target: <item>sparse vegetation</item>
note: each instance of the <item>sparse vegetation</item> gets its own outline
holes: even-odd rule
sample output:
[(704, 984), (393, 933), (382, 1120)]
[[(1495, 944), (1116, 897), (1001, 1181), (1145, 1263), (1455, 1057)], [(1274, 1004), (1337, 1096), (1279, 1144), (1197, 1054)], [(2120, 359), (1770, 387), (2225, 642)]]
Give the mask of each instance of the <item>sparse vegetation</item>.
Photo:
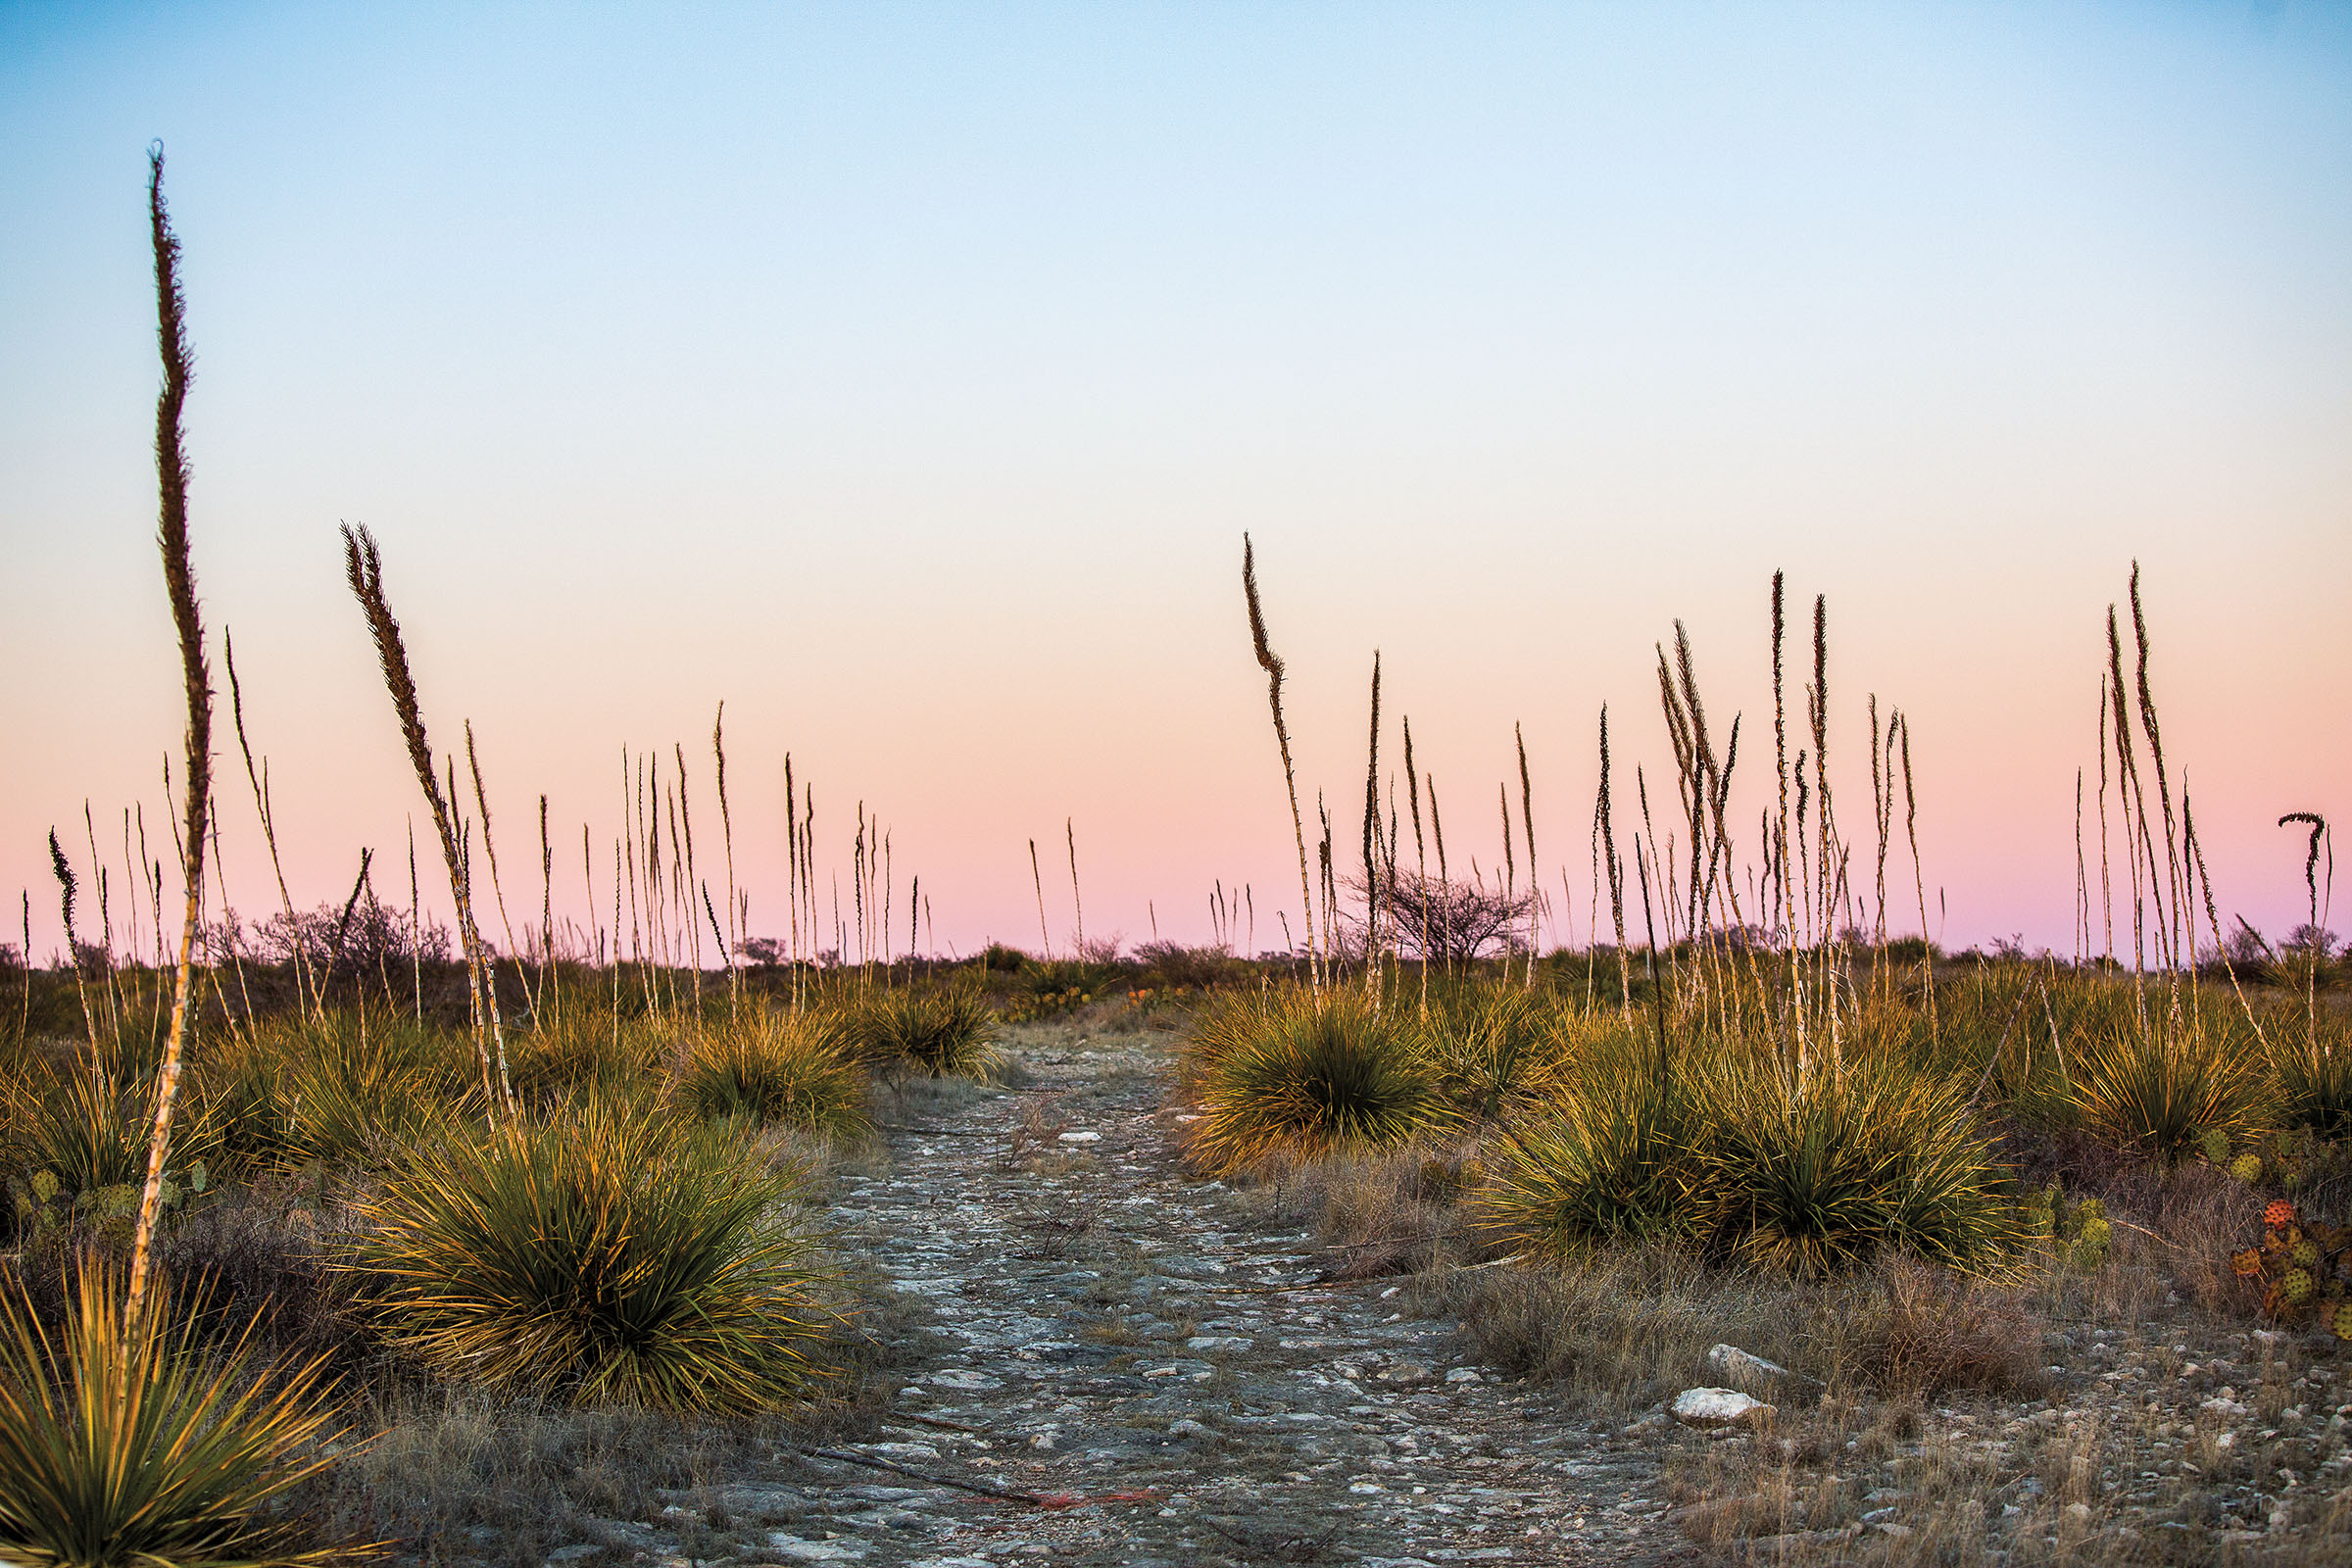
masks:
[[(697, 867), (685, 750), (624, 757), (624, 833), (612, 844), (612, 914), (556, 932), (555, 847), (541, 797), (541, 914), (510, 921), (471, 724), (470, 812), (450, 756), (435, 754), (374, 535), (346, 527), (345, 564), (442, 857), (456, 933), (427, 921), (413, 868), (408, 912), (378, 900), (368, 851), (347, 901), (296, 912), (229, 661), (237, 735), (284, 907), (260, 923), (202, 920), (205, 845), (220, 838), (209, 775), (210, 674), (194, 589), (178, 425), (187, 356), (158, 157), (151, 193), (166, 387), (157, 421), (165, 567), (189, 707), (178, 850), (187, 913), (169, 952), (161, 859), (139, 851), (154, 954), (118, 940), (103, 870), (84, 883), (52, 832), (67, 958), (47, 969), (0, 945), (0, 1554), (55, 1566), (231, 1568), (367, 1554), (373, 1531), (423, 1532), (496, 1527), (516, 1565), (546, 1561), (537, 1524), (582, 1495), (635, 1523), (658, 1501), (635, 1446), (673, 1491), (800, 1422), (875, 1420), (861, 1372), (889, 1364), (886, 1291), (814, 1224), (824, 1169), (878, 1154), (877, 1131), (972, 1138), (932, 1118), (1023, 1082), (1005, 1041), (1179, 1031), (1165, 1129), (1191, 1172), (1300, 1209), (1336, 1259), (1314, 1287), (1396, 1277), (1403, 1310), (1453, 1311), (1484, 1365), (1620, 1417), (1724, 1372), (1728, 1341), (1776, 1361), (1779, 1457), (1688, 1466), (1686, 1533), (1710, 1546), (1841, 1530), (1863, 1494), (1805, 1466), (1917, 1450), (1928, 1400), (2033, 1397), (2052, 1374), (2042, 1349), (2063, 1319), (2317, 1326), (2352, 1343), (2352, 1233), (2317, 1219), (2352, 1195), (2352, 1056), (2321, 873), (2328, 825), (2306, 811), (2309, 921), (2275, 948), (2247, 925), (2226, 936), (2188, 805), (2164, 755), (2135, 568), (2130, 592), (2132, 667), (2113, 606), (2099, 729), (2098, 887), (2082, 844), (2076, 952), (2029, 956), (2020, 937), (1950, 956), (1931, 942), (1908, 718), (1868, 700), (1869, 832), (1848, 836), (1834, 794), (1827, 605), (1813, 605), (1811, 679), (1789, 692), (1784, 583), (1772, 583), (1773, 789), (1751, 843), (1732, 823), (1740, 723), (1711, 726), (1689, 631), (1657, 647), (1656, 681), (1675, 775), (1623, 788), (1601, 713), (1587, 947), (1544, 947), (1528, 764), (1500, 795), (1502, 869), (1448, 858), (1437, 785), (1403, 732), (1404, 810), (1382, 793), (1378, 662), (1359, 873), (1341, 874), (1328, 806), (1313, 838), (1249, 544), (1244, 597), (1285, 780), (1303, 904), (1279, 909), (1284, 948), (1256, 955), (1254, 892), (1216, 888), (1212, 946), (1076, 936), (1056, 956), (1033, 840), (1040, 948), (945, 961), (916, 942), (929, 903), (896, 878), (889, 832), (859, 803), (847, 905), (819, 917), (812, 792), (786, 767), (789, 937), (751, 937), (714, 722), (724, 878)], [(1102, 1132), (1031, 1104), (995, 1156), (1009, 1178), (1100, 1176)], [(2081, 1543), (2105, 1439), (2077, 1432), (2021, 1512), (2062, 1554)], [(1026, 1259), (1108, 1262), (1114, 1216), (1098, 1197), (1054, 1195), (1020, 1221)], [(1984, 1534), (1964, 1498), (1988, 1476), (1944, 1454), (1934, 1525), (1894, 1557), (1962, 1561)], [(1211, 1296), (1293, 1289), (1186, 1280), (1192, 1299), (1157, 1325), (1206, 1358), (1248, 1344), (1189, 1315)], [(710, 1501), (689, 1545), (758, 1546)], [(506, 949), (476, 922), (477, 848)], [(1053, 1278), (1114, 1299), (1113, 1265)], [(602, 856), (583, 826), (579, 869), (601, 906)], [(1218, 1365), (1188, 1355), (1144, 1377), (1207, 1379)], [(1123, 1312), (1095, 1342), (1151, 1344)], [(1060, 1498), (967, 1486), (999, 1500), (1060, 1509)]]

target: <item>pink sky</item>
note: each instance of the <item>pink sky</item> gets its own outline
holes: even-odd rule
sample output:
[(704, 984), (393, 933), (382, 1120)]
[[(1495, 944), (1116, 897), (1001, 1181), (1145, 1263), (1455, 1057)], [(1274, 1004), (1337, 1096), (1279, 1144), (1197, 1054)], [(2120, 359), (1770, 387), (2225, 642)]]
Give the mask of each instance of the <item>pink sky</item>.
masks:
[[(535, 798), (551, 797), (561, 910), (583, 916), (577, 840), (588, 823), (606, 909), (621, 748), (687, 748), (703, 848), (716, 842), (708, 734), (726, 701), (738, 864), (758, 931), (783, 926), (782, 758), (816, 786), (824, 870), (845, 864), (859, 800), (891, 826), (900, 883), (919, 872), (943, 945), (1038, 941), (1027, 853), (1075, 822), (1090, 936), (1205, 940), (1211, 880), (1252, 887), (1263, 948), (1298, 901), (1287, 808), (1240, 600), (1241, 533), (1253, 533), (1306, 796), (1329, 793), (1341, 845), (1355, 844), (1371, 652), (1386, 657), (1387, 762), (1408, 713), (1460, 860), (1497, 858), (1494, 793), (1525, 724), (1546, 887), (1564, 861), (1583, 940), (1597, 709), (1612, 705), (1629, 824), (1632, 764), (1667, 767), (1650, 650), (1687, 620), (1718, 729), (1746, 714), (1735, 820), (1751, 824), (1770, 779), (1767, 594), (1772, 570), (1831, 601), (1837, 781), (1849, 836), (1866, 836), (1866, 693), (1913, 716), (1926, 871), (1949, 947), (2009, 935), (2070, 949), (2075, 769), (2092, 765), (2105, 610), (2142, 562), (2171, 760), (2187, 773), (2223, 905), (2275, 934), (2302, 918), (2301, 844), (2279, 812), (2348, 813), (2352, 441), (2352, 24), (2300, 6), (2258, 21), (2153, 12), (1665, 8), (1546, 14), (783, 10), (652, 25), (465, 9), (401, 24), (269, 7), (9, 18), (0, 46), (0, 725), (15, 743), (0, 800), (0, 892), (29, 891), (37, 955), (59, 945), (47, 829), (85, 859), (83, 802), (120, 879), (122, 810), (145, 803), (152, 852), (170, 859), (159, 767), (179, 738), (173, 658), (152, 540), (154, 339), (141, 202), (146, 140), (167, 140), (199, 370), (189, 409), (195, 552), (209, 625), (232, 630), (298, 903), (340, 899), (367, 845), (389, 893), (417, 799), (340, 564), (338, 521), (375, 529), (439, 746), (477, 726), (515, 913), (535, 906)], [(249, 914), (274, 903), (234, 751), (220, 771), (230, 896)], [(1061, 947), (1075, 924), (1059, 853), (1048, 858), (1048, 924)]]

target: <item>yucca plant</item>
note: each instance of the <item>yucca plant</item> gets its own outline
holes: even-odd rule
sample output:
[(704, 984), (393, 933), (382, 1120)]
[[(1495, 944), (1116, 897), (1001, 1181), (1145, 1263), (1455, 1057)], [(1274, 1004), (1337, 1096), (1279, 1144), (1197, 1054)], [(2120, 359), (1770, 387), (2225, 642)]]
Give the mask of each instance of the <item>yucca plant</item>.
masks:
[(1200, 1083), (1200, 1118), (1191, 1127), (1190, 1150), (1196, 1162), (1210, 1170), (1229, 1171), (1254, 1166), (1281, 1152), (1314, 1155), (1338, 1149), (1385, 1149), (1453, 1122), (1430, 1052), (1414, 1024), (1395, 1008), (1376, 1012), (1356, 992), (1327, 992), (1320, 1000), (1294, 986), (1263, 1013), (1260, 1032), (1204, 1065)]
[(120, 1272), (86, 1257), (69, 1283), (66, 1320), (54, 1330), (38, 1321), (20, 1282), (0, 1283), (0, 1560), (39, 1568), (256, 1568), (348, 1558), (368, 1548), (317, 1545), (271, 1505), (287, 1489), (326, 1463), (324, 1449), (344, 1434), (321, 1379), (321, 1362), (266, 1365), (252, 1348), (251, 1324), (218, 1356), (198, 1330), (203, 1304), (202, 1289), (181, 1298), (161, 1282), (150, 1285), (140, 1313), (126, 1317)]
[(1648, 1239), (1687, 1232), (1691, 1226), (1689, 1166), (1683, 1142), (1690, 1116), (1686, 1088), (1645, 1039), (1628, 1037), (1612, 1041), (1586, 1057), (1553, 1118), (1509, 1134), (1499, 1175), (1478, 1198), (1479, 1211), (1499, 1241), (1513, 1250), (1557, 1258), (1597, 1241)]
[(814, 1375), (811, 1356), (834, 1321), (820, 1302), (813, 1246), (791, 1222), (797, 1172), (745, 1164), (739, 1146), (641, 1108), (592, 1101), (561, 1116), (517, 1118), (496, 1129), (467, 1129), (410, 1154), (356, 1207), (363, 1227), (337, 1264), (351, 1273), (388, 1338), (440, 1374), (515, 1392), (696, 1412), (773, 1408), (803, 1394)]
[(876, 991), (849, 1015), (860, 1056), (877, 1066), (908, 1068), (932, 1077), (984, 1078), (998, 1066), (997, 1020), (979, 990), (966, 985)]
[(2218, 1129), (2233, 1142), (2256, 1124), (2261, 1089), (2259, 1055), (2253, 1043), (2210, 1017), (2195, 1019), (2157, 1013), (2144, 1021), (2132, 1016), (2081, 1034), (2068, 1054), (2071, 1103), (2086, 1128), (2108, 1141), (2169, 1161), (2196, 1152), (2201, 1132)]
[(1294, 1004), (1290, 989), (1269, 987), (1228, 990), (1212, 993), (1192, 1019), (1183, 1041), (1178, 1067), (1180, 1082), (1189, 1092), (1199, 1093), (1220, 1060), (1267, 1038)]
[(1733, 1050), (1702, 1065), (1693, 1078), (1692, 1124), (1688, 1137), (1696, 1221), (1716, 1249), (1742, 1261), (1808, 1278), (1841, 1272), (1892, 1248), (1970, 1273), (1996, 1273), (2009, 1266), (2031, 1238), (2027, 1213), (2012, 1177), (1970, 1110), (1968, 1088), (1890, 1059), (1830, 1060), (1792, 1071), (1773, 1054)]
[(541, 1019), (537, 1027), (512, 1044), (511, 1069), (516, 1094), (536, 1102), (552, 1102), (577, 1091), (606, 1094), (657, 1081), (674, 1043), (674, 1032), (644, 1016), (615, 1018), (603, 1010), (577, 1009)]
[[(117, 1217), (135, 1204), (149, 1159), (153, 1098), (151, 1087), (127, 1085), (112, 1075), (80, 1063), (43, 1063), (17, 1089), (12, 1122), (13, 1163), (22, 1167), (22, 1180), (35, 1180), (64, 1205), (100, 1206)], [(176, 1171), (218, 1156), (218, 1140), (209, 1117), (201, 1114), (179, 1118), (170, 1145), (171, 1167)]]
[(857, 1140), (872, 1131), (865, 1103), (867, 1078), (857, 1059), (858, 1038), (843, 1016), (819, 1008), (795, 1012), (749, 1011), (738, 1021), (705, 1029), (691, 1043), (677, 1082), (680, 1099), (704, 1118), (738, 1118), (796, 1126), (813, 1133)]
[(452, 1037), (402, 1018), (352, 1012), (288, 1017), (263, 1025), (222, 1064), (210, 1104), (236, 1118), (235, 1136), (255, 1164), (284, 1169), (317, 1163), (344, 1167), (371, 1167), (425, 1137), (446, 1118), (473, 1113), (481, 1102)]
[(1495, 1121), (1556, 1095), (1566, 1045), (1546, 1008), (1523, 988), (1484, 980), (1448, 989), (1434, 999), (1429, 1023), (1430, 1044), (1446, 1099), (1464, 1116), (1483, 1121)]
[(2326, 1139), (2352, 1134), (2352, 1034), (2339, 1019), (2316, 1018), (2316, 1027), (2300, 1019), (2270, 1034), (2268, 1061), (2279, 1109), (2288, 1125), (2303, 1127)]

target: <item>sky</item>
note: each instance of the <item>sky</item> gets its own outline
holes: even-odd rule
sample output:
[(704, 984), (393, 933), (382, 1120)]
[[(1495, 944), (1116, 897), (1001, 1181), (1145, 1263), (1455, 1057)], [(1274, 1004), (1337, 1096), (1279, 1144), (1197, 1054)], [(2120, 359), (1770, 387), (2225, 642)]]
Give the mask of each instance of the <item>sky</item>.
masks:
[[(627, 755), (686, 760), (704, 876), (721, 889), (710, 730), (723, 701), (736, 874), (758, 933), (786, 929), (783, 763), (814, 786), (819, 885), (846, 868), (860, 808), (891, 832), (895, 912), (919, 874), (936, 948), (1073, 942), (1072, 838), (1089, 939), (1207, 941), (1211, 888), (1249, 886), (1258, 949), (1299, 920), (1290, 809), (1240, 588), (1243, 534), (1253, 539), (1305, 809), (1327, 795), (1343, 854), (1358, 840), (1373, 653), (1383, 665), (1384, 773), (1408, 716), (1459, 864), (1501, 858), (1496, 795), (1525, 733), (1549, 945), (1588, 930), (1596, 717), (1609, 705), (1623, 828), (1634, 766), (1671, 796), (1654, 650), (1685, 622), (1715, 725), (1744, 715), (1735, 827), (1771, 795), (1769, 582), (1829, 606), (1833, 781), (1843, 803), (1869, 800), (1867, 699), (1911, 719), (1928, 924), (1947, 948), (2011, 936), (2072, 952), (2077, 769), (2094, 769), (2106, 614), (2139, 563), (2169, 761), (2188, 778), (2221, 906), (2277, 935), (2304, 917), (2303, 841), (2280, 812), (2352, 813), (2352, 6), (2285, 4), (1682, 5), (0, 6), (0, 897), (29, 896), (34, 954), (61, 946), (50, 828), (88, 877), (92, 835), (121, 898), (122, 812), (144, 808), (151, 858), (172, 859), (162, 760), (180, 741), (179, 681), (154, 541), (155, 320), (144, 202), (148, 143), (164, 142), (197, 368), (187, 411), (193, 549), (219, 686), (228, 632), (294, 902), (341, 901), (368, 847), (386, 902), (407, 903), (406, 833), (417, 824), (427, 906), (443, 908), (422, 804), (342, 569), (339, 523), (374, 531), (437, 749), (475, 733), (515, 924), (538, 906), (536, 801), (548, 796), (561, 915), (607, 911)], [(227, 715), (217, 776), (229, 903), (251, 916), (277, 900)]]

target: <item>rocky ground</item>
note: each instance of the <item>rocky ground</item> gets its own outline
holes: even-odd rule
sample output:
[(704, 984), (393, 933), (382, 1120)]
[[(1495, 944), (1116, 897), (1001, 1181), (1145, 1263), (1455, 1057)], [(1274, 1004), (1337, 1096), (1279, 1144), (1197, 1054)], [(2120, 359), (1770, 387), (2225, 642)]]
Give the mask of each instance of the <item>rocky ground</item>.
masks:
[(1271, 1228), (1264, 1204), (1179, 1166), (1166, 1101), (1167, 1037), (1154, 1031), (1097, 1035), (1052, 1026), (1017, 1031), (1013, 1087), (924, 1086), (885, 1103), (887, 1152), (830, 1173), (830, 1223), (842, 1254), (885, 1305), (866, 1319), (892, 1375), (850, 1418), (827, 1429), (786, 1428), (695, 1487), (653, 1492), (647, 1519), (576, 1518), (547, 1561), (852, 1563), (956, 1568), (1047, 1559), (1109, 1565), (1282, 1563), (1650, 1563), (1692, 1554), (1690, 1541), (1667, 1521), (1655, 1437), (1564, 1412), (1553, 1397), (1467, 1360), (1449, 1320), (1426, 1311), (1427, 1288), (1392, 1278), (1336, 1281), (1349, 1259), (1300, 1227)]
[(1173, 1152), (1182, 1112), (1167, 1105), (1168, 1037), (1044, 1026), (1017, 1032), (1013, 1087), (917, 1089), (885, 1108), (887, 1152), (830, 1175), (828, 1223), (884, 1309), (869, 1319), (891, 1378), (830, 1433), (791, 1428), (696, 1487), (656, 1492), (650, 1519), (602, 1522), (549, 1559), (974, 1565), (1054, 1559), (1095, 1564), (1849, 1562), (2339, 1562), (2352, 1560), (2352, 1389), (2333, 1342), (2264, 1333), (2208, 1316), (2098, 1304), (2035, 1320), (2038, 1388), (1971, 1396), (1838, 1399), (1790, 1380), (1743, 1379), (1780, 1407), (1777, 1417), (1713, 1433), (1678, 1424), (1664, 1410), (1571, 1408), (1557, 1393), (1479, 1365), (1444, 1305), (1463, 1295), (1426, 1280), (1344, 1279), (1350, 1256), (1252, 1195), (1191, 1177)]
[[(1268, 1231), (1224, 1184), (1191, 1179), (1175, 1161), (1164, 1087), (1164, 1036), (1031, 1031), (1022, 1044), (1020, 1088), (906, 1102), (884, 1170), (840, 1176), (832, 1223), (892, 1289), (919, 1302), (936, 1348), (899, 1388), (876, 1441), (830, 1446), (786, 1476), (722, 1492), (726, 1512), (770, 1522), (764, 1548), (778, 1560), (959, 1565), (1051, 1557), (1103, 1564), (1346, 1561), (1385, 1563), (1654, 1561), (1683, 1544), (1662, 1516), (1655, 1446), (1563, 1414), (1540, 1393), (1466, 1361), (1446, 1319), (1421, 1315), (1396, 1280), (1323, 1282), (1346, 1262), (1303, 1230)], [(951, 1480), (1040, 1502), (956, 1489)]]

